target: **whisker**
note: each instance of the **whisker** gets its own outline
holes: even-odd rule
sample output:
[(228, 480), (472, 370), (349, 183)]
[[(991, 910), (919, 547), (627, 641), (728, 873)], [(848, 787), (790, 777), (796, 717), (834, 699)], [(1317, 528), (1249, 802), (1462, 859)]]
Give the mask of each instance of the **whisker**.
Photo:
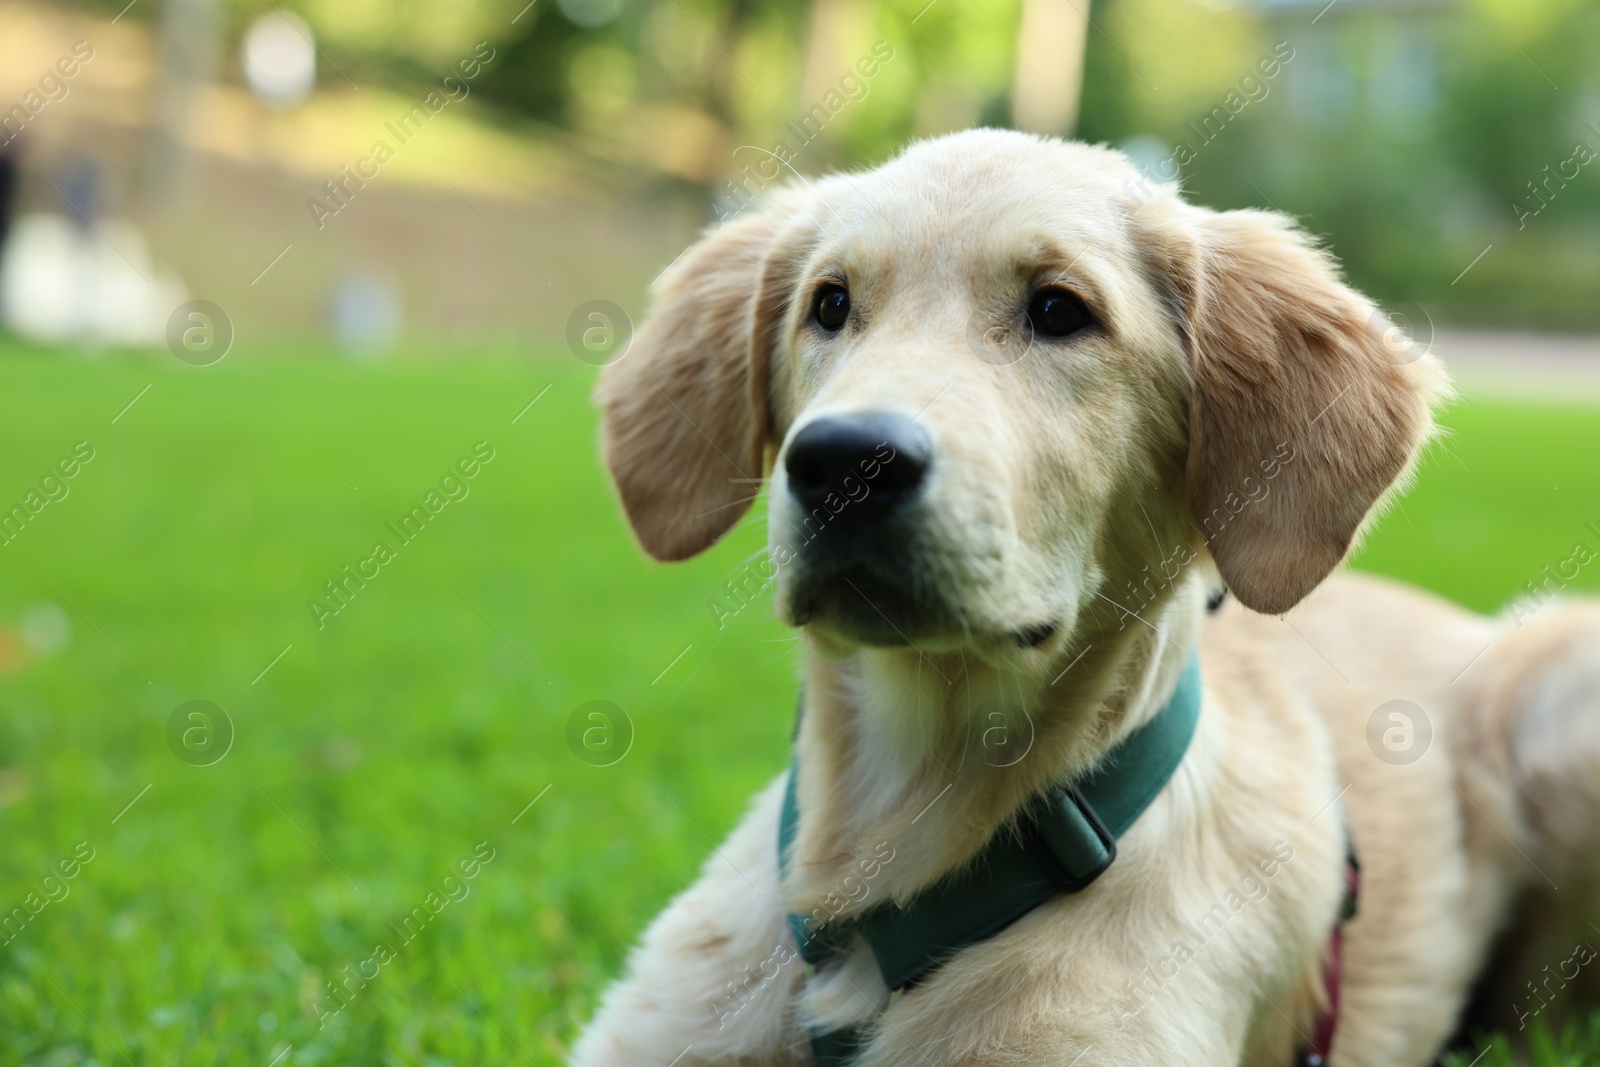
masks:
[(1148, 627), (1174, 647), (1182, 651), (1181, 647), (1159, 628), (1150, 623), (1136, 612), (1095, 591), (1095, 595), (1117, 607)]
[(741, 506), (749, 504), (759, 497), (759, 492), (749, 497), (735, 500), (702, 512), (694, 516), (696, 518), (702, 517), (732, 507)]
[(1164, 546), (1156, 532), (1153, 524), (1141, 500), (1139, 504), (1141, 512), (1144, 516), (1158, 550), (1163, 559), (1166, 555)]
[(741, 519), (739, 525), (735, 528), (743, 530), (767, 522), (767, 516), (763, 513), (756, 513)]
[(794, 645), (781, 651), (767, 660), (763, 665), (768, 666), (782, 659), (793, 655), (796, 650)]

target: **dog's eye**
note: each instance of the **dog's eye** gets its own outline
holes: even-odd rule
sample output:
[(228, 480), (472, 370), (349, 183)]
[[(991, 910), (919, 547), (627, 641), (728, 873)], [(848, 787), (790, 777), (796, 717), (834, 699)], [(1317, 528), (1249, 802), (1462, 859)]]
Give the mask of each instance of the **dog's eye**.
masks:
[(1093, 324), (1093, 317), (1083, 301), (1075, 294), (1063, 288), (1050, 287), (1041, 289), (1034, 294), (1028, 309), (1028, 318), (1036, 335), (1051, 337), (1067, 337)]
[(822, 287), (817, 298), (814, 315), (819, 325), (830, 331), (837, 331), (844, 325), (848, 317), (850, 308), (849, 294), (845, 288), (836, 284), (827, 284)]

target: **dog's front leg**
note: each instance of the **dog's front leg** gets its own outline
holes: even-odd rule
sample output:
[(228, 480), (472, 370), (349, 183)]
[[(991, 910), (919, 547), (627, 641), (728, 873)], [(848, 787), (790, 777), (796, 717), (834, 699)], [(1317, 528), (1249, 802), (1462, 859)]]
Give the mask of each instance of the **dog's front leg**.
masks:
[(752, 803), (744, 820), (706, 861), (699, 879), (656, 918), (630, 956), (625, 976), (608, 990), (598, 1011), (577, 1044), (570, 1061), (574, 1067), (690, 1067), (709, 1064), (784, 1067), (809, 1063), (809, 1045), (793, 1014), (796, 992), (804, 978), (804, 964), (796, 954), (779, 896), (776, 851), (778, 817), (786, 776), (782, 776)]

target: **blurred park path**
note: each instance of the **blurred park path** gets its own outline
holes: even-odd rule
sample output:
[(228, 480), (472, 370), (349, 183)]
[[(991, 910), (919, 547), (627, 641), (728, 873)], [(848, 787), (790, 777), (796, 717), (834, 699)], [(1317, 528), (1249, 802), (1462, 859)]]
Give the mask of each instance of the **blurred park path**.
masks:
[(1600, 335), (1544, 334), (1491, 331), (1444, 331), (1435, 336), (1431, 351), (1445, 362), (1458, 386), (1500, 395), (1600, 404)]

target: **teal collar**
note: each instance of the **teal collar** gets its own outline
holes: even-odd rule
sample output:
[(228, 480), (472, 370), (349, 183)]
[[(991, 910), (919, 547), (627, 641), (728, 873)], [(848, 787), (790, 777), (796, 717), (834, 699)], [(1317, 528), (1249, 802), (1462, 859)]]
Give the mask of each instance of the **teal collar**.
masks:
[[(1198, 657), (1191, 659), (1166, 705), (1147, 723), (1117, 745), (1089, 773), (1077, 781), (1052, 787), (1035, 797), (1021, 817), (1016, 833), (999, 831), (969, 863), (899, 906), (886, 902), (852, 919), (820, 923), (812, 916), (789, 915), (788, 920), (803, 959), (815, 965), (832, 956), (852, 932), (859, 933), (871, 948), (887, 988), (900, 991), (967, 946), (999, 933), (1056, 894), (1081, 892), (1117, 858), (1117, 839), (1137, 820), (1176, 772), (1195, 732), (1202, 695)], [(851, 1063), (865, 1036), (854, 1030), (813, 1033), (813, 1047), (819, 1067)], [(798, 826), (797, 763), (791, 768), (779, 828), (779, 870), (787, 870)]]

